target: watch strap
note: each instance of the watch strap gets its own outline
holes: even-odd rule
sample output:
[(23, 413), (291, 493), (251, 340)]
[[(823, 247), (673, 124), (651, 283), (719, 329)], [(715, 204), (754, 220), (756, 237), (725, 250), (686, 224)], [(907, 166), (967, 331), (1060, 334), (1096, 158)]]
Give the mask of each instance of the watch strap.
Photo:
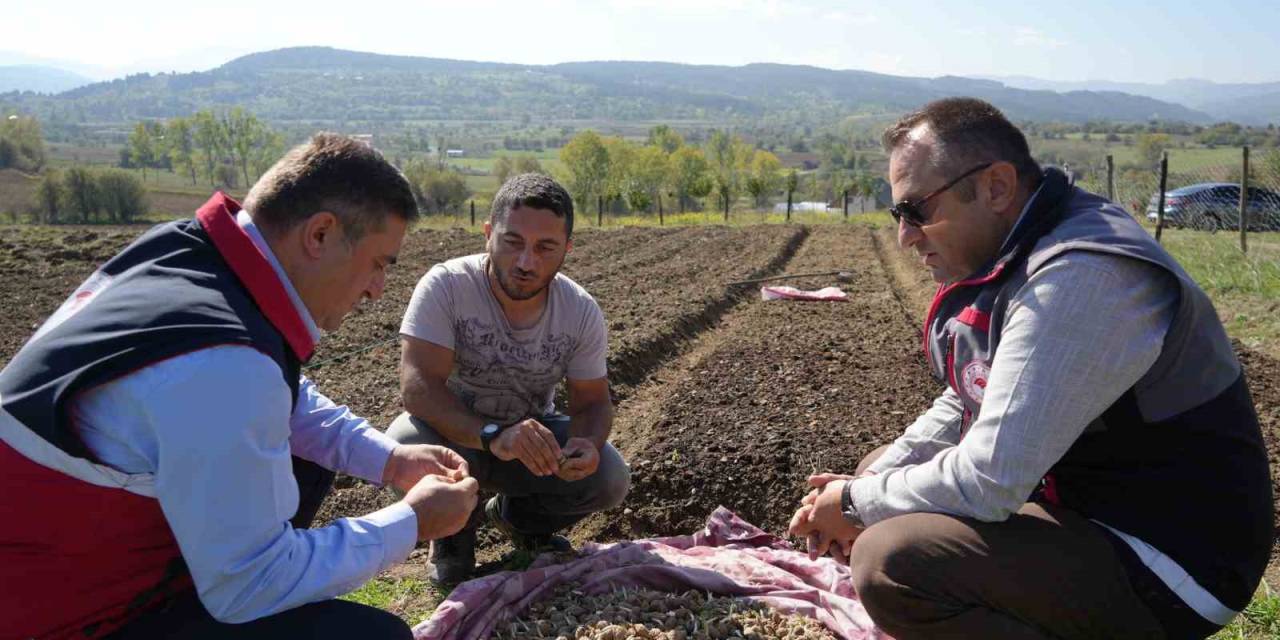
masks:
[(845, 481), (841, 493), (841, 511), (845, 518), (860, 527), (864, 526), (855, 506), (852, 497), (852, 488), (854, 480), (850, 479)]

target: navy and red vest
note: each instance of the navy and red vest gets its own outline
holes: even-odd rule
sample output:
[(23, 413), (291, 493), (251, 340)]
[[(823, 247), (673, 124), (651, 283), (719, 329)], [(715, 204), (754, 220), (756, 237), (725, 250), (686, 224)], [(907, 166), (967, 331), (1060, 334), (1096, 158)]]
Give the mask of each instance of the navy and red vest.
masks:
[(1067, 251), (1095, 251), (1144, 261), (1164, 269), (1179, 288), (1179, 301), (1160, 356), (1143, 377), (1091, 423), (1049, 472), (1034, 498), (1056, 503), (1143, 541), (1171, 558), (1223, 604), (1239, 612), (1250, 600), (1267, 564), (1273, 535), (1273, 502), (1267, 453), (1242, 370), (1210, 300), (1180, 266), (1126, 212), (1102, 198), (1069, 185), (1061, 171), (1046, 170), (1040, 191), (1005, 244), (1004, 254), (973, 278), (940, 287), (926, 316), (924, 348), (934, 374), (964, 401), (962, 434), (980, 414), (990, 366), (997, 351), (1009, 303), (1033, 273)]
[(153, 228), (105, 264), (66, 300), (0, 373), (0, 517), (0, 637), (99, 638), (192, 586), (189, 574), (156, 498), (151, 474), (127, 474), (98, 463), (82, 443), (67, 409), (79, 393), (165, 359), (217, 345), (244, 345), (272, 357), (296, 398), (301, 365), (314, 349), (313, 340), (270, 263), (234, 219), (240, 205), (219, 192), (191, 219)]

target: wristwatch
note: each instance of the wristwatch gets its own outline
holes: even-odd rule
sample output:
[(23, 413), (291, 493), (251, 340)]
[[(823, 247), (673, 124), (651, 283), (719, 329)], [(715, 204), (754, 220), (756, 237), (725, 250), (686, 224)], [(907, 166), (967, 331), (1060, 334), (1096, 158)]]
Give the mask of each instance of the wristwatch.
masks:
[(488, 423), (482, 427), (480, 433), (481, 449), (488, 453), (492, 453), (490, 447), (494, 439), (501, 434), (503, 428), (499, 425), (495, 423)]

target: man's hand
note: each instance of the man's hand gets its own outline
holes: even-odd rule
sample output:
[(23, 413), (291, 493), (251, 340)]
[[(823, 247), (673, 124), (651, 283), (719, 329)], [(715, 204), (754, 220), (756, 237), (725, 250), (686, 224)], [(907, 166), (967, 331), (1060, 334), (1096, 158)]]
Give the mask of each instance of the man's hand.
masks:
[(492, 453), (500, 460), (507, 461), (518, 459), (536, 476), (550, 476), (558, 471), (562, 451), (551, 431), (535, 419), (526, 419), (509, 427), (493, 440), (490, 448)]
[(789, 534), (809, 540), (809, 558), (814, 560), (830, 551), (837, 560), (847, 562), (853, 542), (863, 529), (846, 519), (841, 509), (841, 498), (845, 483), (853, 480), (848, 476), (839, 476), (835, 474), (821, 474), (809, 477), (809, 485), (815, 487), (802, 501), (802, 505), (793, 516), (789, 528)]
[(559, 465), (556, 475), (561, 479), (567, 481), (576, 481), (590, 476), (596, 472), (600, 459), (599, 452), (594, 443), (589, 438), (573, 437), (568, 439), (565, 446), (562, 450), (563, 461)]
[(419, 541), (435, 540), (461, 531), (467, 523), (477, 503), (478, 482), (470, 477), (454, 480), (435, 475), (426, 475), (406, 492), (404, 501), (413, 508), (417, 517)]
[(434, 475), (457, 481), (468, 476), (469, 469), (464, 459), (455, 452), (445, 447), (430, 445), (398, 445), (392, 452), (384, 468), (382, 481), (384, 486), (389, 486), (405, 494), (425, 476)]

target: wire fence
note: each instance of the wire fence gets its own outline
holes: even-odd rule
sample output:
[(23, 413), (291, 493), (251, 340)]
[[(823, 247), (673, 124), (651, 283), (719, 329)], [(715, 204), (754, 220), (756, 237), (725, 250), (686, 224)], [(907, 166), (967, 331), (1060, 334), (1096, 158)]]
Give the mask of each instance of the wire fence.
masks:
[[(1153, 226), (1162, 222), (1164, 228), (1184, 228), (1211, 232), (1240, 231), (1242, 238), (1242, 248), (1246, 248), (1245, 237), (1248, 233), (1280, 231), (1280, 150), (1240, 148), (1232, 154), (1217, 153), (1208, 161), (1203, 149), (1169, 149), (1157, 160), (1119, 166), (1110, 157), (1097, 164), (1067, 167), (1082, 188), (1107, 197), (1141, 220)], [(1163, 220), (1159, 218), (1162, 180), (1163, 186)], [(1240, 224), (1243, 211), (1246, 222), (1242, 232)], [(1248, 196), (1242, 198), (1242, 181)]]

